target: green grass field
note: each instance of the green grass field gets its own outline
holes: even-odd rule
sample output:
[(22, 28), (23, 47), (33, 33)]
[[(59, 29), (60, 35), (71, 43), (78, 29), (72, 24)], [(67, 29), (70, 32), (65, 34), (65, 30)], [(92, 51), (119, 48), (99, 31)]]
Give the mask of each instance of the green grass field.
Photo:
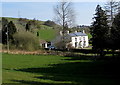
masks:
[(57, 32), (55, 29), (40, 29), (39, 31), (39, 35), (40, 39), (47, 40), (45, 41), (50, 41), (54, 39), (55, 39)]
[(3, 54), (2, 59), (3, 64), (2, 68), (3, 74), (3, 85), (7, 85), (5, 83), (9, 84), (12, 83), (12, 85), (14, 85), (18, 83), (21, 85), (119, 85), (120, 78), (118, 73), (119, 73), (118, 67), (116, 67), (117, 65), (119, 66), (120, 64), (116, 62), (115, 63), (111, 62), (96, 61), (88, 60), (80, 60), (80, 58), (66, 57), (59, 56), (45, 55), (17, 55), (7, 54)]

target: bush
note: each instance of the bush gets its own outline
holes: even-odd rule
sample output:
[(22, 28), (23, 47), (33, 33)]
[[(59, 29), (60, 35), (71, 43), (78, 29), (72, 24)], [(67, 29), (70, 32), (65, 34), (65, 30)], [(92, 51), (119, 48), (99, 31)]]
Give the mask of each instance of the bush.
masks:
[[(69, 38), (67, 38), (67, 36), (66, 36), (63, 38), (63, 36), (59, 36), (55, 38), (55, 40), (53, 42), (55, 46), (57, 49), (61, 49), (62, 50), (72, 49), (73, 48), (72, 45), (69, 43), (70, 41)], [(64, 39), (64, 40), (63, 40)]]
[(14, 37), (14, 43), (17, 49), (23, 50), (34, 51), (32, 50), (37, 50), (39, 47), (39, 41), (37, 37), (33, 34), (29, 32), (22, 32), (24, 31), (16, 33), (15, 33), (13, 37)]
[(60, 41), (55, 43), (55, 47), (58, 49), (63, 49), (61, 50), (66, 49), (66, 43), (63, 43), (63, 41)]

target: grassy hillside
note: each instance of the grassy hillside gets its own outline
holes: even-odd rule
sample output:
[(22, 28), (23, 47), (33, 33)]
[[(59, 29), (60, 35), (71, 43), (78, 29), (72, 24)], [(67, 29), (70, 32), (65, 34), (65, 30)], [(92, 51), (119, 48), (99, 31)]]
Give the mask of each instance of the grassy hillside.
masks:
[(30, 21), (33, 23), (32, 21), (34, 21), (35, 25), (31, 24), (31, 28), (37, 28), (38, 27), (39, 29), (39, 26), (44, 24), (44, 21), (33, 20), (24, 18), (16, 18), (4, 17), (9, 21), (13, 21), (13, 22), (19, 31), (20, 30), (25, 30), (25, 28), (26, 24)]
[(58, 32), (54, 29), (40, 29), (39, 32), (39, 36), (40, 38), (48, 41), (53, 40), (56, 36), (56, 32)]
[(24, 18), (19, 19), (21, 18), (11, 18), (7, 17), (5, 18), (9, 21), (13, 21), (13, 22), (15, 25), (18, 31), (25, 31), (26, 24), (29, 22), (31, 22), (30, 28), (33, 33), (34, 31), (35, 36), (38, 31), (40, 36), (38, 37), (43, 40), (50, 41), (54, 39), (58, 31), (52, 28), (54, 28), (54, 24), (53, 26), (48, 26), (44, 24), (45, 22), (46, 21), (32, 20)]

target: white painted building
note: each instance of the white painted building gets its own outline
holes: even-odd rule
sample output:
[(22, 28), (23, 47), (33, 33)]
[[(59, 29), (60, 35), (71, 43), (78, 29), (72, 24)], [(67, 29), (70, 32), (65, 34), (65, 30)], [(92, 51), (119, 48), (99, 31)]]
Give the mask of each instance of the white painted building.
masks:
[(68, 43), (72, 45), (72, 47), (77, 48), (84, 48), (89, 46), (89, 44), (88, 35), (83, 32), (85, 31), (81, 32), (77, 32), (71, 33), (67, 32), (70, 34), (67, 34), (66, 39), (67, 40), (70, 42)]
[[(81, 48), (85, 48), (89, 46), (89, 43), (88, 36), (84, 31), (82, 32), (76, 32), (78, 31), (71, 33), (68, 32), (70, 31), (67, 31), (64, 37), (64, 40), (66, 44), (66, 48), (70, 49), (73, 48), (73, 49), (76, 48), (76, 49)], [(60, 44), (59, 42), (61, 42), (63, 38), (63, 34), (62, 31), (60, 31), (60, 35), (56, 37), (57, 38), (52, 41), (53, 44), (51, 44), (57, 48), (60, 48), (58, 47), (63, 45), (61, 44), (63, 43)], [(55, 44), (59, 43), (58, 45), (59, 45), (59, 46), (55, 46), (57, 45)]]

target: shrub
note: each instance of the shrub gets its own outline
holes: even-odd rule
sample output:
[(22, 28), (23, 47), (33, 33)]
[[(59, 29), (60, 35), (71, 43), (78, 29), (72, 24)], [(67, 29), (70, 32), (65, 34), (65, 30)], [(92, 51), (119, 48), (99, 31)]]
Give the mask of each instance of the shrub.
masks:
[(55, 47), (58, 49), (63, 49), (61, 50), (66, 49), (66, 43), (65, 43), (62, 41), (57, 41), (59, 42), (55, 42)]
[[(53, 42), (55, 46), (57, 49), (67, 50), (67, 49), (72, 49), (73, 48), (72, 45), (69, 43), (70, 42), (70, 39), (69, 38), (67, 38), (67, 36), (66, 36), (63, 38), (63, 36), (59, 36), (55, 38), (55, 40)], [(63, 40), (64, 39), (64, 40)]]
[(39, 41), (37, 37), (33, 34), (29, 32), (22, 32), (24, 31), (16, 33), (15, 33), (13, 37), (14, 37), (14, 43), (17, 49), (26, 50), (30, 51), (37, 50), (39, 47)]

